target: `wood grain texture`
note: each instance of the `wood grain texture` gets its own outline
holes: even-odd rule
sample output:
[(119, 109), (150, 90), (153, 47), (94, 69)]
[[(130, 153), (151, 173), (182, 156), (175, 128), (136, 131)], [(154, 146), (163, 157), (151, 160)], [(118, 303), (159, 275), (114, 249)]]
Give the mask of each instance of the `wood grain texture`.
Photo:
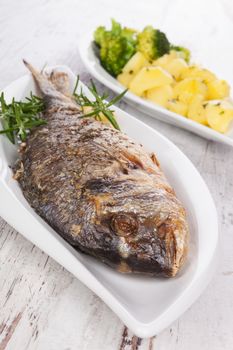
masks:
[[(196, 303), (177, 321), (156, 337), (142, 340), (132, 334), (103, 302), (69, 273), (0, 219), (0, 350), (86, 350), (188, 350), (231, 350), (233, 345), (233, 301), (232, 296), (233, 274), (233, 148), (210, 142), (190, 133), (157, 121), (134, 110), (122, 102), (121, 107), (147, 123), (171, 139), (192, 161), (205, 179), (217, 205), (221, 234), (220, 262), (219, 267), (212, 282)], [(152, 23), (168, 32), (169, 36), (173, 41), (190, 47), (197, 61), (202, 62), (222, 77), (228, 79), (233, 86), (233, 57), (232, 44), (227, 38), (233, 34), (233, 6), (231, 0), (193, 0), (188, 2), (184, 0), (148, 0), (144, 2), (137, 0), (119, 1), (105, 0), (68, 1), (56, 0), (0, 0), (0, 89), (26, 72), (21, 62), (23, 56), (41, 68), (45, 62), (49, 64), (68, 64), (74, 72), (79, 73), (83, 81), (88, 81), (90, 77), (80, 61), (77, 48), (78, 39), (87, 29), (92, 28), (113, 17), (132, 26), (141, 27), (145, 24)]]

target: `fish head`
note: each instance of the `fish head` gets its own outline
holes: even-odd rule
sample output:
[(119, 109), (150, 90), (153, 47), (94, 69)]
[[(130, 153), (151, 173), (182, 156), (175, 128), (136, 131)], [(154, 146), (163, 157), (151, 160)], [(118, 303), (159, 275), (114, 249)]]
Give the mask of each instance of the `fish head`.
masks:
[[(94, 229), (108, 242), (110, 251), (112, 246), (118, 254), (117, 262), (119, 271), (124, 272), (140, 272), (159, 275), (174, 276), (183, 263), (187, 244), (186, 240), (180, 237), (187, 237), (188, 230), (185, 218), (185, 213), (183, 208), (173, 194), (165, 189), (147, 188), (142, 186), (131, 190), (127, 182), (127, 190), (116, 190), (119, 183), (111, 186), (110, 191), (103, 193), (95, 194), (95, 225)], [(124, 187), (123, 183), (119, 186)]]

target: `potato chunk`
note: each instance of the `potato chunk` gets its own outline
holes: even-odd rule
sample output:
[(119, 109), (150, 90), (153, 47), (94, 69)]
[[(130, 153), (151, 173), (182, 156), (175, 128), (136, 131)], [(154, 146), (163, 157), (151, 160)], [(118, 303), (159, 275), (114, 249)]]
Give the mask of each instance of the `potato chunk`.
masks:
[(171, 111), (176, 113), (180, 115), (187, 116), (188, 106), (188, 105), (183, 102), (176, 99), (172, 99), (167, 102), (167, 108)]
[(128, 88), (130, 83), (131, 82), (133, 78), (136, 74), (133, 75), (132, 73), (128, 72), (126, 73), (122, 73), (117, 76), (117, 80), (124, 86)]
[(132, 71), (132, 75), (134, 73), (137, 73), (143, 66), (148, 65), (148, 62), (145, 57), (141, 52), (136, 52), (130, 59), (126, 64), (123, 69), (122, 72), (127, 73), (131, 71)]
[(167, 63), (168, 65), (168, 61), (169, 63), (174, 57), (173, 58), (170, 54), (166, 54), (162, 56), (152, 62), (153, 67), (154, 66), (158, 66), (163, 68)]
[(152, 62), (152, 65), (157, 66), (159, 66), (163, 68), (170, 62), (174, 60), (174, 59), (181, 58), (179, 54), (180, 53), (174, 50), (171, 50), (169, 54), (166, 54), (160, 57)]
[(173, 80), (172, 76), (167, 72), (163, 69), (159, 67), (155, 67), (151, 66), (152, 67), (143, 67), (137, 74), (130, 83), (129, 85), (129, 89), (134, 93), (137, 95), (141, 96), (142, 95), (144, 91), (157, 87), (170, 84)]
[(166, 64), (165, 64), (163, 68), (167, 71), (177, 80), (179, 79), (182, 73), (187, 67), (188, 66), (184, 59), (180, 58), (176, 58), (176, 59), (171, 60)]
[(174, 85), (174, 97), (187, 104), (189, 104), (194, 95), (198, 94), (203, 95), (203, 99), (207, 98), (206, 97), (207, 89), (206, 84), (205, 84), (199, 79), (191, 78), (187, 78), (183, 80)]
[(203, 102), (204, 100), (203, 95), (197, 94), (198, 95), (194, 95), (191, 100), (188, 108), (188, 112), (187, 114), (188, 118), (193, 120), (204, 125), (208, 125), (207, 120), (205, 112), (205, 107), (204, 109)]
[(218, 99), (222, 99), (229, 96), (230, 92), (230, 88), (226, 81), (225, 80), (221, 80), (217, 79), (207, 83), (207, 99), (212, 100)]
[(216, 78), (215, 74), (214, 74), (208, 70), (200, 67), (196, 65), (191, 65), (193, 66), (188, 66), (182, 73), (180, 77), (180, 79), (192, 78), (196, 78), (201, 80), (206, 83), (216, 79)]
[(226, 101), (210, 101), (205, 104), (205, 113), (209, 126), (215, 130), (219, 132), (224, 133), (228, 130), (230, 124), (233, 119), (233, 105)]
[(136, 52), (126, 64), (123, 69), (121, 74), (118, 75), (117, 79), (120, 83), (126, 87), (128, 87), (131, 80), (134, 78), (141, 68), (147, 65), (148, 65), (148, 63), (146, 59), (142, 53), (138, 52)]
[(153, 102), (164, 107), (166, 107), (168, 100), (172, 98), (173, 94), (173, 90), (171, 86), (169, 85), (166, 85), (158, 87), (148, 90), (146, 93), (146, 97)]

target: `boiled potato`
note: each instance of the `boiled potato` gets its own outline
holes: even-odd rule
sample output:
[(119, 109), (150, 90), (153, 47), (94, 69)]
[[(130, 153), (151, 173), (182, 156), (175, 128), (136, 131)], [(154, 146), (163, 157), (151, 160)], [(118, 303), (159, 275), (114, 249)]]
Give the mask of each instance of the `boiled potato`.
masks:
[(186, 58), (187, 60), (187, 55), (184, 51), (174, 50), (174, 49), (170, 51), (170, 55), (174, 58), (181, 58), (185, 60)]
[(136, 52), (130, 59), (126, 64), (123, 69), (122, 71), (125, 73), (127, 73), (131, 71), (131, 74), (136, 73), (140, 70), (143, 66), (148, 65), (148, 62), (144, 55), (140, 52)]
[(196, 78), (201, 80), (206, 83), (216, 79), (216, 77), (213, 73), (206, 69), (200, 67), (196, 65), (191, 65), (193, 66), (189, 66), (181, 73), (180, 78), (182, 80), (188, 78)]
[(166, 65), (171, 59), (171, 58), (169, 54), (166, 54), (162, 56), (152, 62), (153, 67), (154, 66), (158, 66), (163, 68), (165, 64)]
[(118, 75), (117, 79), (120, 83), (126, 87), (128, 87), (130, 82), (136, 75), (140, 69), (144, 66), (148, 65), (148, 63), (146, 59), (142, 53), (138, 52), (136, 52), (126, 64), (123, 69), (121, 74)]
[(173, 50), (172, 52), (171, 50), (169, 54), (166, 54), (160, 57), (152, 62), (152, 65), (156, 66), (160, 66), (160, 67), (164, 68), (165, 66), (166, 65), (173, 60), (177, 58), (180, 58), (178, 52)]
[(137, 74), (130, 83), (129, 86), (130, 91), (131, 91), (137, 95), (141, 96), (144, 91), (157, 87), (170, 84), (173, 80), (172, 76), (167, 72), (163, 69), (159, 67), (155, 67), (151, 66), (152, 67), (143, 67)]
[(182, 73), (188, 66), (184, 59), (180, 58), (176, 58), (171, 60), (170, 61), (162, 67), (168, 72), (177, 80), (179, 79)]
[[(222, 100), (230, 95), (230, 88), (226, 81), (218, 79), (212, 72), (197, 65), (193, 65), (189, 66), (183, 58), (179, 54), (179, 52), (173, 50), (152, 62), (148, 62), (141, 52), (137, 52), (127, 63), (117, 78), (119, 82), (135, 94), (147, 99), (176, 113), (184, 116), (201, 124), (209, 126), (218, 132), (225, 133), (229, 127), (229, 125), (233, 119), (233, 104), (224, 100)], [(107, 122), (105, 117), (101, 115), (101, 120)]]
[(182, 58), (182, 53), (176, 50), (171, 50), (169, 53), (169, 55), (171, 59)]
[(203, 95), (197, 94), (193, 96), (189, 103), (187, 116), (188, 118), (193, 120), (199, 123), (206, 125), (208, 124), (205, 112), (205, 107), (204, 109), (203, 102), (204, 100)]
[(216, 101), (217, 100), (213, 101), (210, 101), (205, 104), (205, 113), (209, 126), (215, 130), (219, 132), (224, 133), (228, 130), (229, 126), (229, 125), (233, 119), (233, 105), (226, 101), (220, 101), (222, 100)]
[(217, 79), (207, 83), (207, 99), (211, 100), (220, 99), (224, 98), (229, 96), (230, 92), (230, 88), (226, 81), (225, 80), (221, 80)]
[(124, 86), (128, 88), (129, 86), (129, 84), (133, 78), (133, 77), (137, 74), (133, 75), (130, 73), (122, 73), (117, 76), (117, 80)]
[(181, 115), (186, 116), (187, 114), (188, 109), (188, 105), (183, 102), (180, 101), (176, 99), (172, 99), (167, 102), (167, 109), (169, 109), (171, 111)]
[(146, 92), (146, 96), (147, 98), (155, 103), (164, 107), (166, 107), (168, 100), (172, 98), (173, 94), (173, 90), (171, 86), (169, 85), (165, 85), (163, 86), (157, 87), (149, 90)]
[(192, 78), (187, 78), (183, 80), (174, 85), (174, 97), (187, 104), (189, 104), (190, 101), (195, 94), (198, 94), (203, 95), (203, 99), (206, 98), (207, 89), (206, 84), (204, 84), (201, 80)]

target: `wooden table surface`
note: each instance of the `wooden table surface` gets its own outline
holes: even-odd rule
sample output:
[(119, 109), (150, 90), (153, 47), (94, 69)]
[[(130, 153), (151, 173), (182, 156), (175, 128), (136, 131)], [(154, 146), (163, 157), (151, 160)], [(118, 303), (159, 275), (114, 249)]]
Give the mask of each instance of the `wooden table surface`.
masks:
[[(199, 299), (183, 316), (160, 334), (150, 339), (140, 339), (133, 335), (103, 302), (68, 272), (0, 219), (0, 350), (86, 350), (145, 350), (214, 350), (233, 349), (233, 158), (233, 148), (205, 140), (190, 133), (157, 121), (134, 110), (122, 102), (121, 107), (137, 116), (169, 138), (188, 156), (201, 173), (211, 192), (217, 206), (221, 234), (220, 261), (219, 266), (211, 283)], [(87, 0), (83, 1), (73, 0), (43, 0), (0, 0), (0, 89), (26, 72), (20, 59), (25, 58), (41, 68), (45, 64), (65, 64), (81, 75), (82, 80), (88, 81), (90, 77), (81, 64), (77, 48), (79, 38), (86, 30), (105, 22), (112, 17), (132, 26), (139, 27), (149, 23), (164, 29), (172, 41), (190, 47), (196, 60), (204, 64), (233, 85), (233, 48), (232, 44), (233, 24), (233, 0), (159, 0), (138, 1), (134, 0)]]

